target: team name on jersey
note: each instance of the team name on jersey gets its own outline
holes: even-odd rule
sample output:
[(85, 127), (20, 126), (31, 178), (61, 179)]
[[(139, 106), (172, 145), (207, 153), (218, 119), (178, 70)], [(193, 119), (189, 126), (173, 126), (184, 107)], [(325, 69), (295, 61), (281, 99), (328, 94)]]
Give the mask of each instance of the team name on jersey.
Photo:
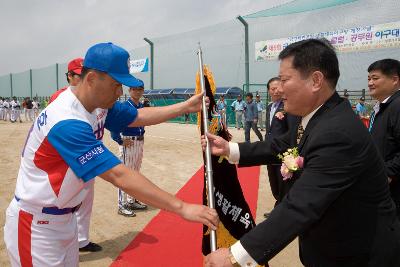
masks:
[(94, 159), (99, 155), (103, 153), (104, 153), (104, 146), (102, 145), (98, 145), (100, 146), (95, 147), (88, 151), (84, 154), (79, 157), (78, 156), (78, 161), (81, 165), (82, 166), (89, 162), (89, 161)]

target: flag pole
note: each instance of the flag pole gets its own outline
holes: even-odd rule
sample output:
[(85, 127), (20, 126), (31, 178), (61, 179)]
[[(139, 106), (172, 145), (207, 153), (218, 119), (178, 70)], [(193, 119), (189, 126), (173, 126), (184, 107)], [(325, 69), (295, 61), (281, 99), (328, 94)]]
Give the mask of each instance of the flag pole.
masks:
[[(207, 142), (206, 151), (206, 172), (207, 184), (208, 202), (208, 206), (213, 209), (215, 209), (214, 187), (212, 166), (211, 159), (211, 150), (206, 133), (208, 133), (208, 129), (207, 114), (208, 114), (206, 104), (206, 90), (204, 81), (203, 64), (203, 53), (201, 50), (200, 42), (199, 44), (199, 49), (197, 52), (199, 59), (200, 83), (201, 87), (201, 91), (204, 93), (203, 98), (202, 107), (203, 119), (202, 123), (203, 123), (204, 134), (206, 138), (206, 144)], [(217, 251), (217, 234), (215, 230), (211, 230), (210, 235), (210, 245), (211, 251)]]
[[(213, 175), (211, 157), (211, 151), (208, 139), (206, 133), (208, 133), (208, 113), (205, 100), (206, 96), (205, 83), (204, 79), (203, 66), (202, 52), (201, 47), (199, 42), (199, 48), (197, 54), (198, 54), (199, 66), (200, 79), (201, 91), (204, 93), (202, 101), (202, 123), (204, 131), (206, 142), (206, 149), (205, 153), (206, 163), (206, 174), (207, 184), (208, 202), (208, 206), (213, 209), (215, 209), (214, 187), (213, 182)], [(210, 247), (212, 252), (217, 250), (216, 243), (216, 231), (211, 229), (210, 236)]]

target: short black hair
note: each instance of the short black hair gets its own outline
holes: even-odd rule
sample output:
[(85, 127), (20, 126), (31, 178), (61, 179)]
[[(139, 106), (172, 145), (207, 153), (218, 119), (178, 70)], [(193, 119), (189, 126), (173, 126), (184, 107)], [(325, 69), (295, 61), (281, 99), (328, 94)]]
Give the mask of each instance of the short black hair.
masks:
[(249, 93), (246, 94), (246, 98), (247, 97), (253, 98), (253, 94), (249, 92)]
[(383, 75), (390, 76), (395, 76), (397, 75), (400, 79), (400, 63), (398, 60), (392, 59), (383, 59), (373, 62), (368, 68), (368, 72), (375, 71), (381, 71)]
[(274, 82), (275, 81), (280, 81), (280, 78), (278, 77), (274, 77), (270, 79), (267, 83), (267, 88), (269, 91), (270, 87), (270, 83)]
[(324, 39), (308, 39), (293, 43), (286, 47), (279, 55), (280, 60), (293, 56), (293, 67), (301, 73), (303, 77), (314, 71), (318, 71), (322, 72), (327, 80), (333, 88), (335, 88), (340, 75), (338, 59), (334, 49), (328, 40)]
[(93, 71), (98, 73), (101, 74), (107, 74), (104, 72), (93, 69), (88, 68), (86, 67), (82, 67), (81, 75), (79, 76), (81, 76), (81, 80), (83, 80), (88, 73), (89, 71)]

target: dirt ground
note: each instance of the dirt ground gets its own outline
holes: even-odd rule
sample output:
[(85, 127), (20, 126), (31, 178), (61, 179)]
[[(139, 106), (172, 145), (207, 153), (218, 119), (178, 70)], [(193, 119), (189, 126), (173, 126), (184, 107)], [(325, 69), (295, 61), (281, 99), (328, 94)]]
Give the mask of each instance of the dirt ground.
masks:
[[(142, 163), (142, 173), (160, 187), (172, 193), (176, 193), (198, 169), (202, 163), (197, 127), (192, 125), (165, 123), (146, 128), (143, 165)], [(98, 243), (103, 247), (103, 251), (95, 253), (80, 253), (80, 266), (109, 266), (116, 257), (159, 211), (158, 209), (150, 208), (146, 211), (138, 212), (135, 218), (127, 218), (117, 214), (117, 189), (98, 177), (95, 186), (95, 195), (90, 232), (91, 241)], [(15, 184), (20, 161), (20, 154), (31, 123), (12, 123), (0, 121), (0, 127), (0, 252), (0, 266), (10, 266), (3, 239), (4, 235), (3, 228), (5, 221), (5, 211), (14, 194)], [(256, 223), (263, 221), (263, 213), (272, 209), (274, 203), (267, 178), (265, 166), (262, 166), (261, 172)], [(302, 266), (298, 257), (298, 248), (297, 241), (294, 241), (270, 261), (270, 267), (293, 267)], [(116, 143), (111, 140), (107, 130), (103, 141), (115, 154), (118, 150)], [(234, 141), (244, 141), (244, 131), (230, 128)], [(252, 133), (251, 140), (256, 141), (257, 137)]]

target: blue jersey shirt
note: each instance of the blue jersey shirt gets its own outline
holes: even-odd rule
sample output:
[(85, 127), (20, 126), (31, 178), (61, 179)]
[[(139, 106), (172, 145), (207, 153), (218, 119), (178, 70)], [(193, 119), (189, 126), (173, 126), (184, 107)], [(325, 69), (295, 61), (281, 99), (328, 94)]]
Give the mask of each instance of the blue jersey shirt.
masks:
[[(110, 130), (112, 139), (118, 143), (118, 144), (122, 145), (122, 141), (121, 134), (121, 132), (123, 136), (143, 136), (145, 132), (144, 127), (127, 127), (120, 131), (111, 131)], [(123, 106), (127, 106), (132, 107), (136, 109), (139, 109), (144, 107), (143, 103), (139, 102), (138, 106), (131, 100), (133, 99), (128, 99), (128, 100), (120, 104)]]

